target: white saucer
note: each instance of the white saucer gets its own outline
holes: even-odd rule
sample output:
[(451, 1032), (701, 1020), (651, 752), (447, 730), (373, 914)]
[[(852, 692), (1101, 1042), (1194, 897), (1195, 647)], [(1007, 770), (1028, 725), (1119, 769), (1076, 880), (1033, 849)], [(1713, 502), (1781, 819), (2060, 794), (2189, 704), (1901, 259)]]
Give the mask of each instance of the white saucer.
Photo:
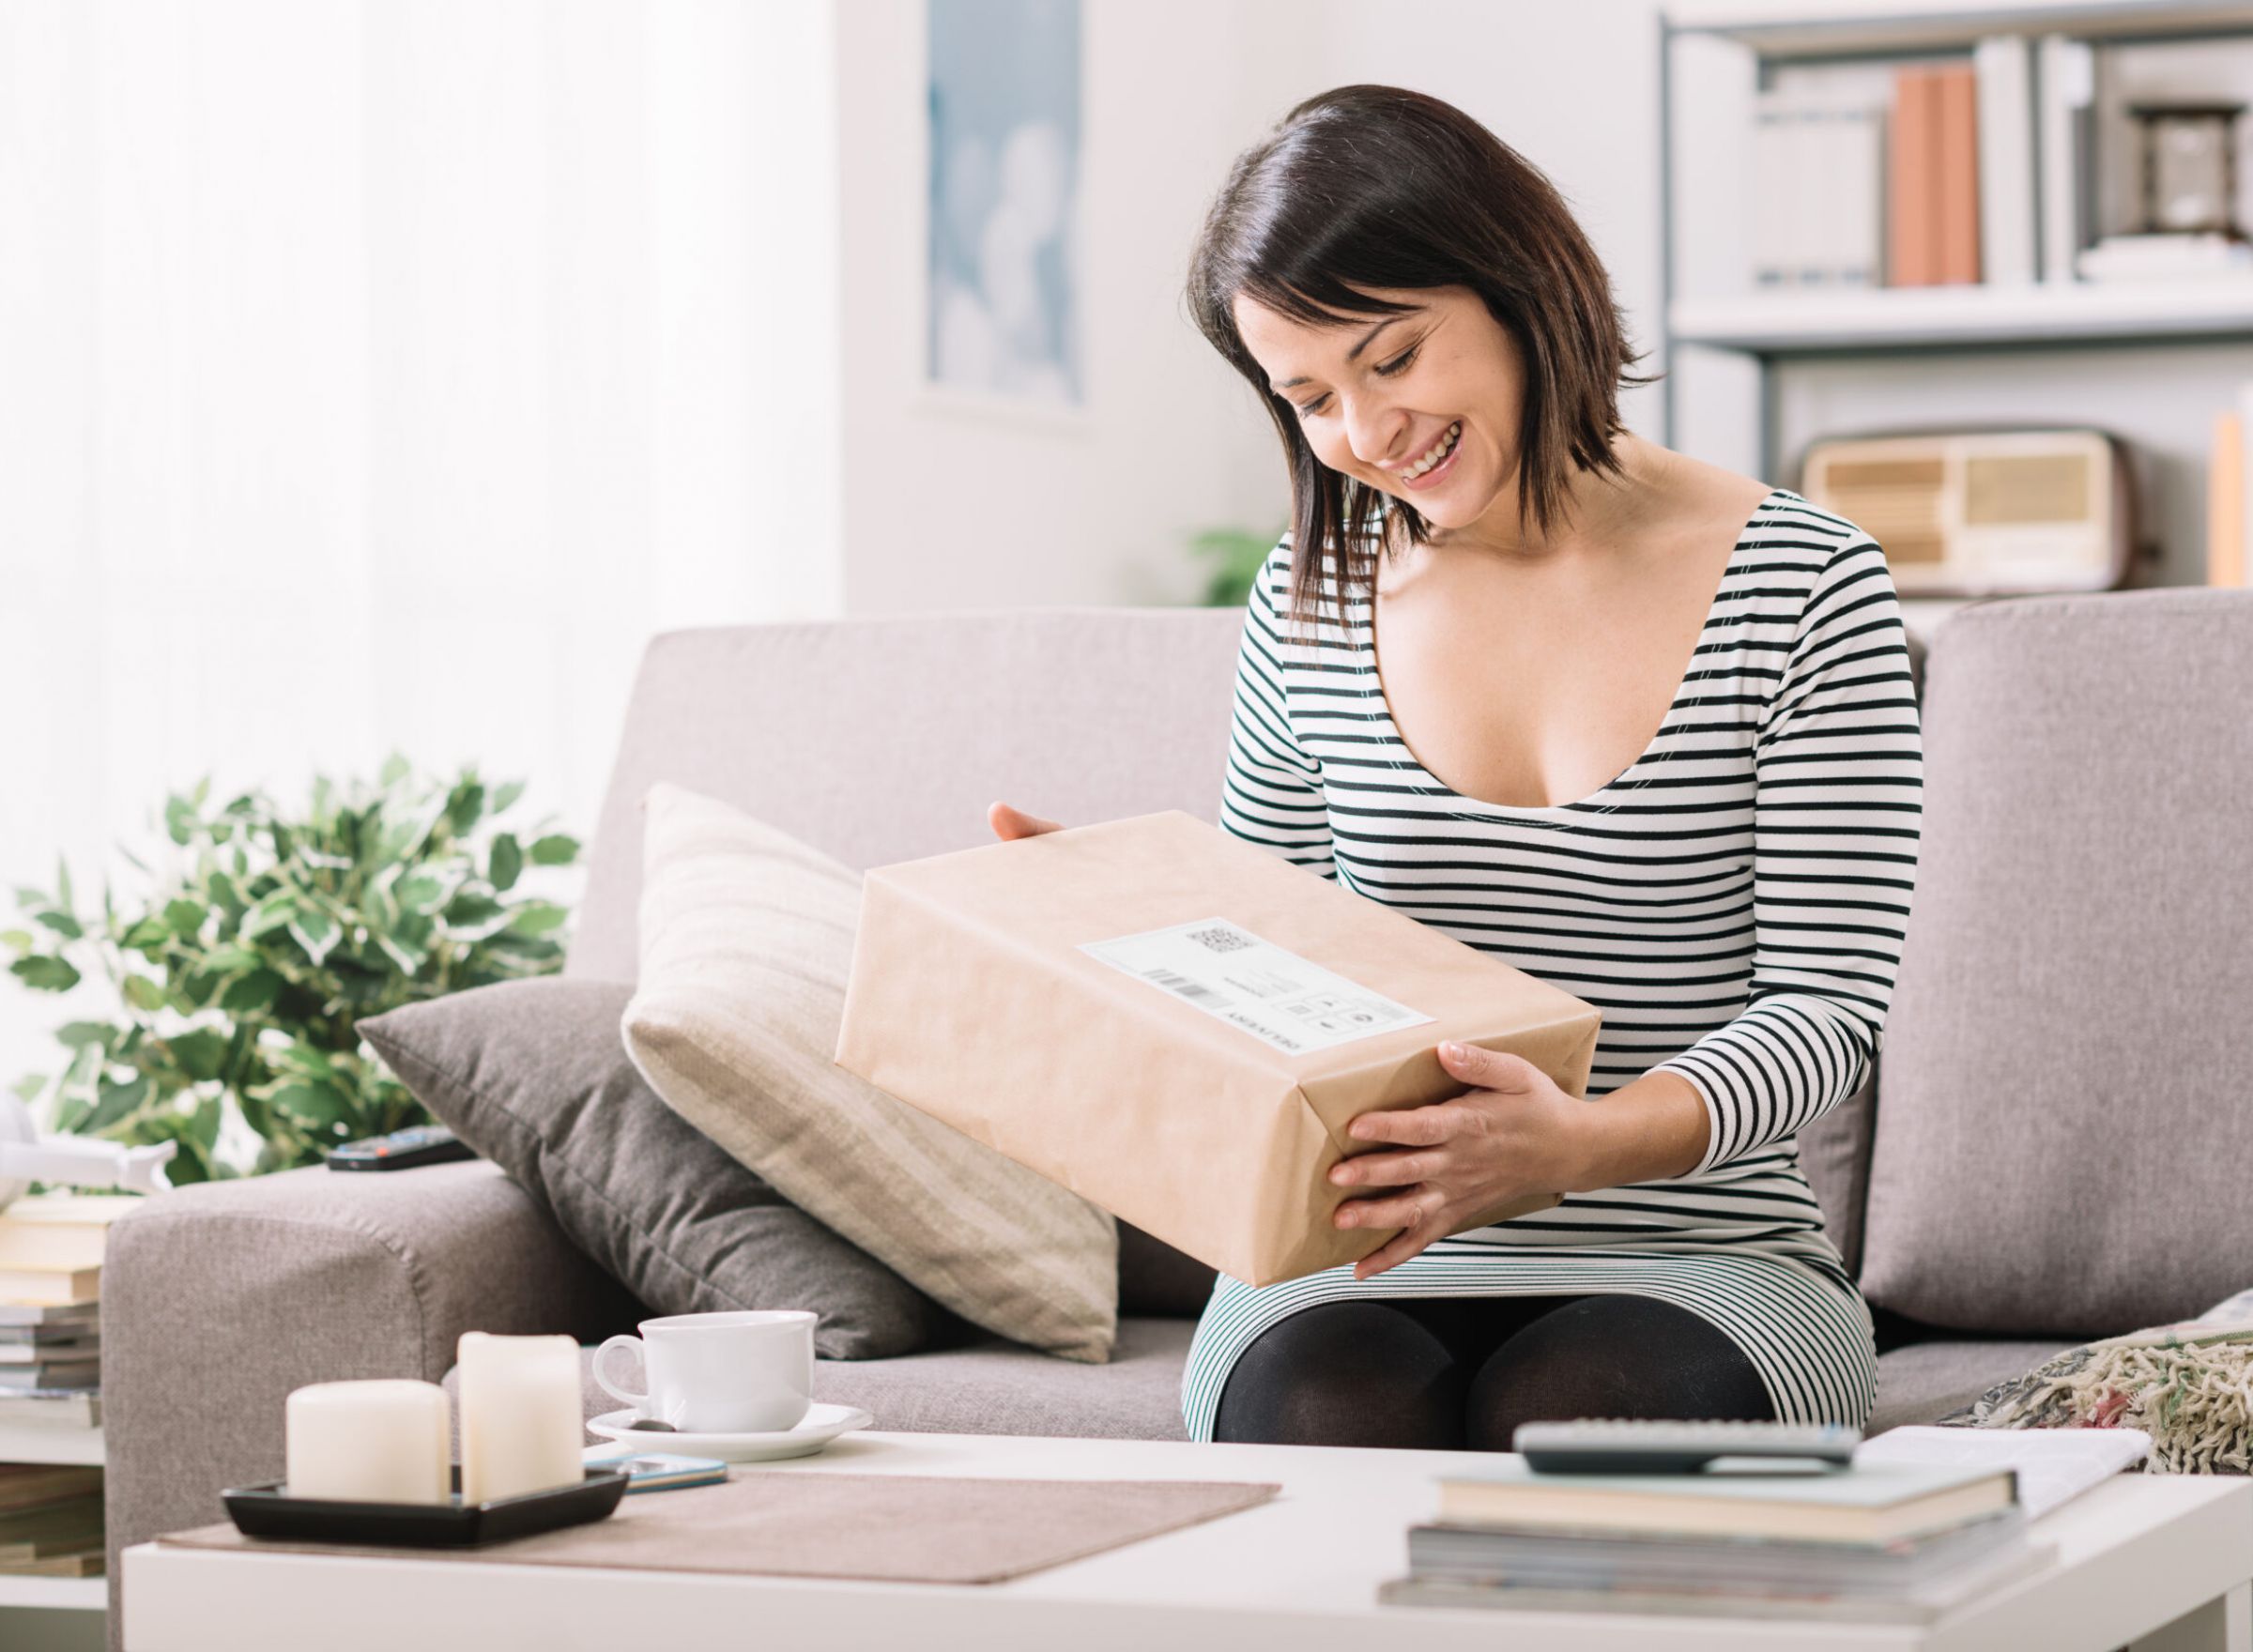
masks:
[(774, 1460), (806, 1455), (819, 1450), (842, 1433), (872, 1423), (872, 1415), (863, 1408), (816, 1401), (797, 1425), (786, 1430), (716, 1433), (636, 1430), (626, 1427), (642, 1414), (629, 1407), (590, 1418), (586, 1429), (597, 1435), (650, 1452), (714, 1458), (732, 1462)]

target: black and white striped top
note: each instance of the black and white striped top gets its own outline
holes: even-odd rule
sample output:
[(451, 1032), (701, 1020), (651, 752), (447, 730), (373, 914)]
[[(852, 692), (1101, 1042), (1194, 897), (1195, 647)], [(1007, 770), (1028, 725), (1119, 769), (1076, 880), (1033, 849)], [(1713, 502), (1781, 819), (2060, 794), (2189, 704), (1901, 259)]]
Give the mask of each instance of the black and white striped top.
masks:
[[(1923, 747), (1904, 625), (1882, 550), (1866, 532), (1792, 491), (1771, 489), (1740, 533), (1678, 689), (1654, 740), (1626, 771), (1586, 799), (1547, 806), (1507, 806), (1462, 796), (1419, 765), (1392, 723), (1374, 665), (1368, 596), (1326, 602), (1317, 624), (1286, 628), (1291, 547), (1287, 534), (1262, 568), (1247, 609), (1220, 825), (1571, 992), (1602, 1011), (1587, 1095), (1600, 1097), (1657, 1066), (1684, 1076), (1705, 1099), (1710, 1128), (1703, 1160), (1683, 1177), (1568, 1196), (1557, 1208), (1455, 1236), (1352, 1289), (1350, 1267), (1267, 1289), (1287, 1307), (1330, 1295), (1513, 1288), (1509, 1260), (1540, 1252), (1552, 1290), (1569, 1253), (1604, 1256), (1606, 1289), (1639, 1289), (1631, 1258), (1727, 1254), (1786, 1258), (1840, 1300), (1828, 1351), (1801, 1350), (1828, 1372), (1791, 1371), (1793, 1331), (1748, 1333), (1742, 1310), (1700, 1304), (1755, 1349), (1787, 1417), (1852, 1412), (1868, 1316), (1829, 1240), (1798, 1161), (1796, 1133), (1860, 1086), (1880, 1044), (1911, 902), (1919, 839)], [(1205, 1438), (1227, 1364), (1276, 1308), (1239, 1282), (1222, 1280), (1194, 1345), (1184, 1395), (1193, 1438)]]

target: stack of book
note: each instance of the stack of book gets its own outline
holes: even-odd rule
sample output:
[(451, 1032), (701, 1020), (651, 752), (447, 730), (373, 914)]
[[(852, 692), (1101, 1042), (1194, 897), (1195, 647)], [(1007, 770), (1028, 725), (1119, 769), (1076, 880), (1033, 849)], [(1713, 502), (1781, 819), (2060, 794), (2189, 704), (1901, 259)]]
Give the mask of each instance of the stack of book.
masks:
[(138, 1204), (136, 1196), (52, 1194), (18, 1200), (0, 1213), (0, 1424), (43, 1423), (91, 1428), (100, 1422), (100, 1277), (108, 1228), (117, 1216)]
[(0, 1574), (80, 1577), (100, 1575), (104, 1570), (102, 1470), (95, 1467), (0, 1463)]
[[(2095, 43), (2061, 33), (1981, 37), (1969, 53), (1939, 59), (1785, 65), (1751, 99), (1754, 219), (1748, 246), (1754, 283), (1763, 286), (1889, 287), (2090, 282), (2146, 283), (2165, 278), (2244, 274), (2248, 252), (2222, 237), (2105, 232), (2140, 215), (2140, 183), (2123, 115), (2099, 126), (2099, 82), (2107, 71)], [(2107, 175), (2122, 200), (2100, 212), (2099, 181)], [(2184, 68), (2185, 95), (2195, 99), (2196, 67)]]
[(2030, 1541), (2015, 1470), (1985, 1464), (1869, 1461), (1818, 1474), (1536, 1474), (1515, 1456), (1497, 1455), (1492, 1467), (1441, 1479), (1438, 1516), (1409, 1530), (1409, 1575), (1381, 1584), (1378, 1599), (1391, 1603), (1923, 1623), (2049, 1560), (2056, 1545)]

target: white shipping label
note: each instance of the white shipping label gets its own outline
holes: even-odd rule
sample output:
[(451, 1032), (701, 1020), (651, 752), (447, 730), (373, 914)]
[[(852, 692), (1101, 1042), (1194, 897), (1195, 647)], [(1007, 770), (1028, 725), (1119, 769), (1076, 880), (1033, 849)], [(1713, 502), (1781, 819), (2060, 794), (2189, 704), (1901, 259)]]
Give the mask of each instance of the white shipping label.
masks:
[(1224, 919), (1210, 918), (1105, 941), (1083, 943), (1079, 949), (1289, 1053), (1304, 1053), (1433, 1020), (1265, 941)]

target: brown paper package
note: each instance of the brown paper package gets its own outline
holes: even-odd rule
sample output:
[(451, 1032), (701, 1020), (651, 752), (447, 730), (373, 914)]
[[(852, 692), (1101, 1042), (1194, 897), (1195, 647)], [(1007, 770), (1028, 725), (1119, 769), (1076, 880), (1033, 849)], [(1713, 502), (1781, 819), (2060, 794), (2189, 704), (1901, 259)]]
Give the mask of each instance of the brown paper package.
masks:
[[(1222, 1272), (1257, 1287), (1357, 1262), (1400, 1231), (1336, 1228), (1333, 1212), (1356, 1190), (1332, 1185), (1327, 1171), (1342, 1155), (1385, 1148), (1345, 1135), (1360, 1112), (1424, 1106), (1464, 1091), (1438, 1062), (1436, 1045), (1449, 1039), (1523, 1056), (1575, 1096), (1585, 1093), (1601, 1021), (1593, 1005), (1179, 810), (1061, 831), (874, 869), (866, 875), (836, 1063)], [(1079, 949), (1208, 919), (1219, 920), (1431, 1019), (1293, 1054), (1182, 996)], [(1556, 1205), (1560, 1193), (1510, 1201), (1463, 1223), (1460, 1231)]]

